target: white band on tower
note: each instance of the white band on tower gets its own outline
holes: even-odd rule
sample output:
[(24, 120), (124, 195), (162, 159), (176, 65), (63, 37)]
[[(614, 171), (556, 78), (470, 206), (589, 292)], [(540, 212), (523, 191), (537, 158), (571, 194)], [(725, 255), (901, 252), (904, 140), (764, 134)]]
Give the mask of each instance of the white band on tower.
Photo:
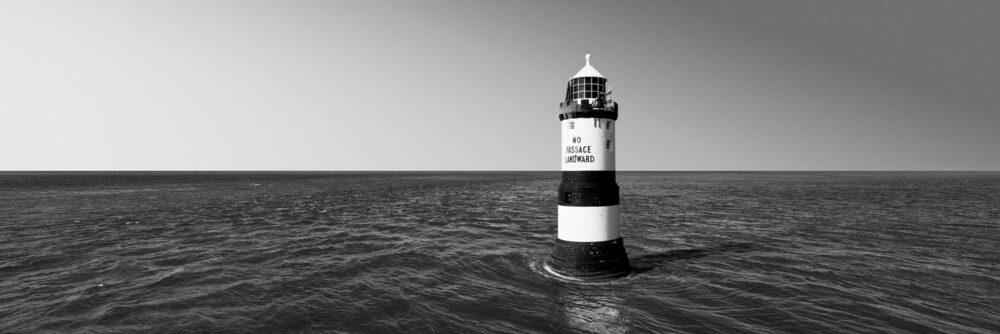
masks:
[(576, 242), (598, 242), (618, 239), (619, 235), (619, 205), (605, 206), (560, 206), (558, 208), (558, 239)]

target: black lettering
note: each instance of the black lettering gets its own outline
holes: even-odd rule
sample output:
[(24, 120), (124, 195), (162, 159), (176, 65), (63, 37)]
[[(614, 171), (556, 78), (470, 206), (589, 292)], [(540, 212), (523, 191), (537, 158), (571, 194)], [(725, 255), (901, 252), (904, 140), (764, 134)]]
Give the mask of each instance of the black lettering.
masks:
[(591, 163), (595, 161), (595, 159), (593, 155), (579, 155), (573, 154), (575, 155), (570, 155), (565, 157), (565, 163), (591, 162), (589, 163)]

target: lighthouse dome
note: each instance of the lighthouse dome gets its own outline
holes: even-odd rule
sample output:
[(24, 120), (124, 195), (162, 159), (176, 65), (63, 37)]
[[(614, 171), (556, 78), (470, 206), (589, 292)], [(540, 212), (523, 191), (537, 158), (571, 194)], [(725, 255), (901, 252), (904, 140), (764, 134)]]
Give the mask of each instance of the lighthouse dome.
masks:
[(605, 77), (590, 64), (590, 58), (591, 56), (588, 52), (585, 56), (586, 63), (584, 67), (579, 70), (572, 78), (591, 77), (597, 77), (601, 78)]

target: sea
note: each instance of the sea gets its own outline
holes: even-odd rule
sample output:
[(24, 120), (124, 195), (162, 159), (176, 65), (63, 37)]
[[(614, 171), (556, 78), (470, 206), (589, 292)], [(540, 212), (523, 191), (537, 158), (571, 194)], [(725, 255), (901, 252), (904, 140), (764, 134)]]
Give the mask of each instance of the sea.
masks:
[(0, 333), (827, 333), (1000, 333), (1000, 172), (619, 172), (616, 179), (621, 187), (621, 233), (634, 271), (625, 278), (600, 282), (579, 282), (552, 276), (545, 268), (556, 234), (559, 172), (0, 172)]

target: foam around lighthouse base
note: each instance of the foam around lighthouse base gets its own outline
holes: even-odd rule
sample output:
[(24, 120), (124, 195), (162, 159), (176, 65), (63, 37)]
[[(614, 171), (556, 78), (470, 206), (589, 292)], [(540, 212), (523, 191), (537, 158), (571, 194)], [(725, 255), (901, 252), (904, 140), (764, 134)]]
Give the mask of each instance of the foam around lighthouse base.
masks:
[(551, 270), (560, 275), (581, 280), (603, 280), (627, 276), (631, 270), (629, 261), (624, 246), (623, 239), (620, 237), (613, 240), (594, 242), (575, 242), (556, 239), (553, 251), (548, 263)]

